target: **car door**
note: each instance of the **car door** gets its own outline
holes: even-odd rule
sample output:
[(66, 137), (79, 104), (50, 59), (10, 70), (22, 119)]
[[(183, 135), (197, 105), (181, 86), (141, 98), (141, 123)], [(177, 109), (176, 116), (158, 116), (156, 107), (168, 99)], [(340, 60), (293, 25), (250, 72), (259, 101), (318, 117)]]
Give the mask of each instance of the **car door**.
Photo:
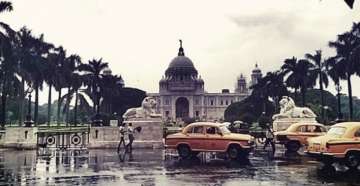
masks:
[(205, 127), (203, 126), (195, 126), (191, 128), (189, 132), (188, 130), (187, 136), (188, 134), (187, 141), (189, 143), (192, 150), (204, 150), (206, 149), (206, 145), (205, 141), (206, 141), (205, 131)]
[(226, 141), (223, 136), (223, 135), (220, 131), (218, 127), (213, 126), (210, 126), (206, 127), (206, 145), (208, 150), (213, 151), (221, 151), (225, 149), (226, 147)]
[(360, 149), (360, 128), (355, 132), (354, 139), (356, 142), (356, 148), (359, 149)]
[(292, 140), (296, 140), (300, 142), (302, 144), (304, 144), (305, 140), (306, 142), (307, 135), (309, 135), (307, 128), (307, 126), (306, 125), (302, 125), (298, 127), (296, 131), (296, 136), (295, 134), (292, 138)]

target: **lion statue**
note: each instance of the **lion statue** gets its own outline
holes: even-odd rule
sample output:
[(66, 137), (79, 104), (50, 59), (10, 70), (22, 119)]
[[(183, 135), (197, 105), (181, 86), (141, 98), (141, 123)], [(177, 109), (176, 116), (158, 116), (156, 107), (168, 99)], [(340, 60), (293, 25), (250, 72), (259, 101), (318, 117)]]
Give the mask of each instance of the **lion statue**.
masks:
[(141, 107), (133, 108), (128, 109), (123, 115), (123, 118), (126, 120), (132, 118), (144, 118), (142, 119), (151, 118), (156, 118), (161, 117), (161, 115), (156, 113), (155, 111), (157, 102), (156, 102), (155, 98), (151, 97), (146, 97), (142, 102)]
[(287, 96), (283, 96), (279, 103), (280, 105), (280, 113), (273, 116), (273, 120), (285, 118), (316, 118), (316, 114), (310, 109), (307, 107), (297, 107), (295, 104), (295, 103), (292, 98)]

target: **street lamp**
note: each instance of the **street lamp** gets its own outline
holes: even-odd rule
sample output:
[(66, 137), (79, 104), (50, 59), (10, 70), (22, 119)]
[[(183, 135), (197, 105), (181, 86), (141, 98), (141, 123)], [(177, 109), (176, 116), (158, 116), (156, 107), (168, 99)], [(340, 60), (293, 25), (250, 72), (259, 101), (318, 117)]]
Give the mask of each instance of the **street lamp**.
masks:
[(338, 113), (337, 120), (342, 120), (343, 116), (341, 112), (341, 93), (340, 93), (342, 89), (342, 88), (339, 83), (338, 83), (335, 88), (336, 88), (337, 93), (338, 109)]
[(99, 111), (100, 107), (100, 88), (98, 85), (96, 88), (96, 113), (94, 118), (93, 123), (95, 126), (101, 126), (102, 124), (102, 120), (101, 120)]
[(26, 116), (26, 120), (24, 121), (25, 127), (31, 127), (31, 126), (34, 122), (33, 120), (32, 122), (31, 113), (31, 97), (32, 97), (31, 93), (33, 92), (33, 88), (31, 86), (28, 90), (28, 112)]

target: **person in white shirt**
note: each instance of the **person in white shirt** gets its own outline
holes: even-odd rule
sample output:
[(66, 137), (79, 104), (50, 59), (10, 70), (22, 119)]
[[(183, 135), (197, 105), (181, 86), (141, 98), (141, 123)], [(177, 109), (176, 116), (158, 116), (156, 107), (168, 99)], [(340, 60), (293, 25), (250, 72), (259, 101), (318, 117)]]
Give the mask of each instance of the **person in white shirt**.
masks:
[(126, 131), (124, 126), (126, 125), (123, 123), (121, 123), (119, 129), (120, 137), (120, 141), (118, 145), (117, 152), (119, 153), (120, 151), (121, 145), (122, 143), (125, 149), (126, 147), (124, 137), (125, 137), (125, 133)]
[(128, 136), (129, 140), (129, 142), (126, 146), (127, 152), (129, 149), (130, 154), (132, 151), (132, 144), (134, 140), (134, 136), (133, 133), (134, 135), (134, 130), (132, 126), (132, 123), (129, 123), (127, 129)]

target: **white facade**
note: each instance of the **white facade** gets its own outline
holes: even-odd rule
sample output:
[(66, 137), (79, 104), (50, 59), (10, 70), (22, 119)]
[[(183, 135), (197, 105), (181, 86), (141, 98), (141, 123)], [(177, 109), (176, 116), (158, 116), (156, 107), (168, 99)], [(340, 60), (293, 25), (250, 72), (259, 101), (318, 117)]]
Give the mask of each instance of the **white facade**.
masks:
[[(224, 113), (226, 109), (231, 103), (240, 101), (249, 96), (249, 91), (247, 86), (245, 77), (241, 74), (236, 84), (235, 91), (231, 92), (227, 89), (222, 90), (220, 93), (209, 93), (204, 90), (204, 82), (199, 75), (191, 60), (185, 56), (182, 46), (180, 46), (178, 56), (173, 59), (165, 72), (165, 76), (159, 81), (159, 93), (149, 93), (148, 96), (154, 97), (158, 103), (158, 112), (162, 114), (165, 119), (176, 120), (187, 117), (194, 118), (201, 120), (222, 120), (224, 117)], [(259, 75), (252, 75), (252, 82), (254, 77), (261, 77), (261, 70)], [(260, 69), (256, 68), (256, 73)]]

